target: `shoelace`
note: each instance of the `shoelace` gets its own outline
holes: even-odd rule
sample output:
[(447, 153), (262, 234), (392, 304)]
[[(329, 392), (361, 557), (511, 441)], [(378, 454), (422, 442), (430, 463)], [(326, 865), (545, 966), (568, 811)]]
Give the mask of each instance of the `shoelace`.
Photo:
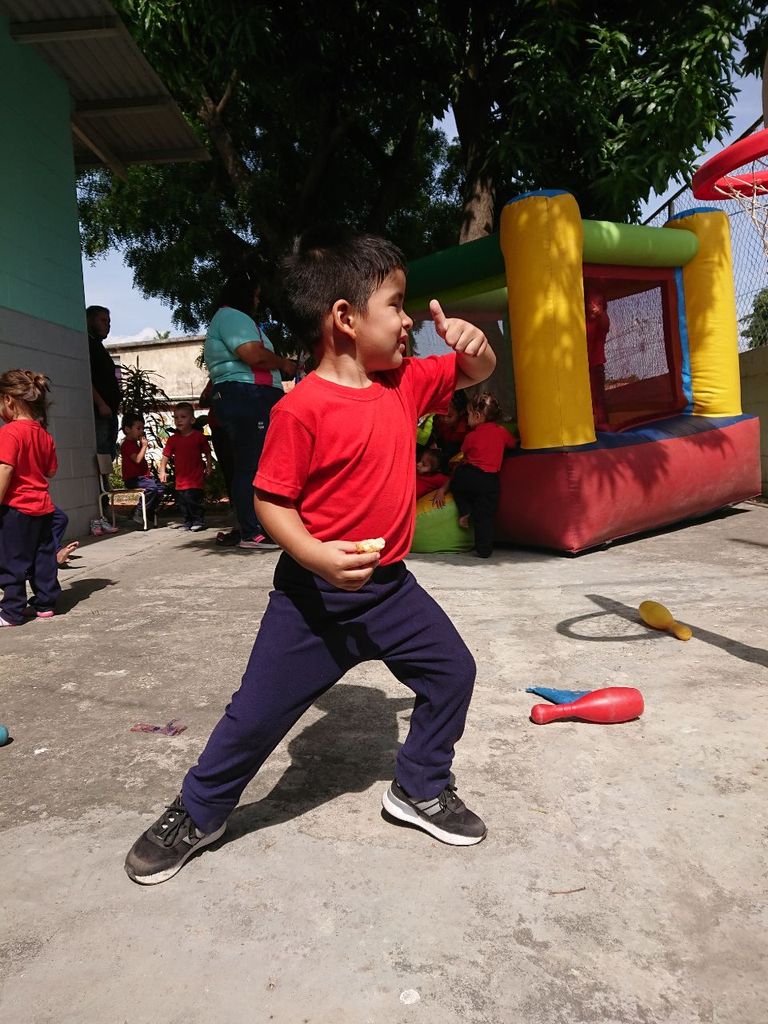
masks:
[(444, 790), (440, 793), (438, 798), (442, 809), (450, 808), (450, 809), (460, 802), (456, 792), (456, 787), (449, 783)]
[(191, 825), (191, 820), (189, 815), (178, 800), (169, 806), (153, 831), (158, 838), (162, 840), (164, 846), (169, 847), (173, 846), (186, 822)]

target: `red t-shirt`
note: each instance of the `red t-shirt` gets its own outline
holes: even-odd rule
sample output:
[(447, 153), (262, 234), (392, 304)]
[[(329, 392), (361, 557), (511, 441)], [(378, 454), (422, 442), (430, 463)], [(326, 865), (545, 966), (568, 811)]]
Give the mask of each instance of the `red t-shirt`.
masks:
[(174, 459), (175, 479), (176, 490), (200, 489), (204, 487), (205, 472), (204, 474), (203, 452), (210, 457), (210, 446), (205, 436), (201, 431), (193, 429), (190, 433), (184, 436), (178, 433), (172, 435), (167, 441), (163, 450), (163, 457)]
[(0, 428), (0, 462), (12, 466), (14, 470), (2, 503), (28, 515), (39, 516), (52, 513), (55, 509), (48, 490), (48, 478), (54, 475), (57, 469), (57, 461), (55, 447), (52, 437), (36, 420), (16, 420)]
[(449, 479), (446, 474), (436, 473), (423, 475), (417, 473), (416, 478), (416, 495), (417, 499), (422, 497), (426, 494), (438, 489)]
[(121, 445), (121, 473), (124, 481), (130, 480), (139, 477), (150, 475), (149, 466), (144, 456), (139, 463), (134, 461), (133, 456), (139, 452), (141, 446), (139, 441), (125, 438)]
[(451, 426), (435, 421), (433, 425), (433, 438), (438, 444), (438, 448), (441, 444), (461, 444), (469, 431), (468, 423), (466, 418), (462, 415), (454, 426)]
[(465, 462), (488, 473), (498, 473), (501, 468), (505, 449), (514, 449), (517, 445), (517, 440), (511, 433), (497, 423), (486, 422), (480, 424), (469, 432), (462, 445)]
[(386, 542), (380, 565), (401, 561), (410, 549), (414, 526), (415, 490), (415, 423), (421, 414), (446, 410), (455, 387), (456, 355), (406, 358), (397, 370), (376, 375), (369, 388), (355, 389), (325, 380), (312, 372), (272, 409), (269, 428), (254, 485), (261, 490), (291, 499), (309, 533), (320, 541), (337, 540), (359, 541), (383, 536)]

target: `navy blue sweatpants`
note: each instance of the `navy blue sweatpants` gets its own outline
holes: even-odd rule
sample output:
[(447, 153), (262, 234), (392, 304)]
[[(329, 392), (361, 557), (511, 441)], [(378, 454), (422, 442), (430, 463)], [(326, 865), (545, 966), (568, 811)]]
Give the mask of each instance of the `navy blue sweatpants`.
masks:
[(56, 547), (52, 531), (53, 513), (40, 516), (29, 515), (9, 506), (2, 505), (0, 509), (0, 587), (3, 591), (3, 596), (0, 600), (0, 614), (9, 621), (18, 625), (24, 621), (24, 610), (27, 604), (26, 582), (28, 577), (35, 597), (34, 606), (37, 611), (52, 610), (61, 591), (57, 576)]
[(197, 765), (188, 772), (181, 789), (185, 805), (198, 829), (207, 833), (217, 829), (235, 808), (243, 791), (265, 760), (305, 711), (350, 669), (363, 661), (380, 660), (416, 695), (409, 732), (397, 756), (396, 778), (407, 793), (418, 799), (436, 797), (447, 785), (456, 742), (462, 734), (475, 678), (475, 661), (445, 612), (418, 584), (402, 562), (377, 569), (362, 589), (352, 592), (341, 590), (308, 572), (283, 553), (278, 563), (272, 592), (241, 684), (213, 731)]

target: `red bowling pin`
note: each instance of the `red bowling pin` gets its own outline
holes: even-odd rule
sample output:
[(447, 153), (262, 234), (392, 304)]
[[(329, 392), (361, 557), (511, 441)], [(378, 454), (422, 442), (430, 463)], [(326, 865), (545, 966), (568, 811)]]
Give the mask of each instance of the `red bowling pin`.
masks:
[(595, 691), (582, 697), (571, 703), (555, 705), (545, 704), (538, 704), (531, 709), (530, 718), (536, 724), (543, 724), (562, 719), (575, 719), (592, 723), (611, 724), (626, 722), (637, 718), (643, 713), (644, 705), (642, 694), (636, 688), (626, 687), (607, 687)]

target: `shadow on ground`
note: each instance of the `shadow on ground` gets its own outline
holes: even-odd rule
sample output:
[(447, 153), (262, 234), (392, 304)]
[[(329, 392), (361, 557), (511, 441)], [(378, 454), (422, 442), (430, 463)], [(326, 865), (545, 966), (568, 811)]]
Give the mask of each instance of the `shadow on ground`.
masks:
[(397, 713), (413, 706), (413, 697), (389, 698), (380, 690), (358, 685), (339, 683), (316, 701), (314, 707), (325, 712), (324, 717), (308, 726), (288, 744), (292, 762), (267, 796), (258, 801), (239, 806), (228, 819), (228, 829), (222, 844), (257, 830), (287, 822), (347, 793), (364, 791), (377, 782), (389, 782), (394, 775), (395, 758), (400, 745)]
[[(666, 634), (652, 630), (644, 626), (639, 617), (637, 609), (614, 599), (600, 595), (586, 594), (588, 598), (604, 610), (586, 614), (563, 620), (557, 624), (556, 631), (563, 636), (581, 641), (602, 642), (623, 642), (644, 639), (666, 639)], [(718, 648), (744, 661), (768, 667), (768, 651), (748, 645), (697, 626), (691, 622), (687, 622), (693, 631), (694, 638)], [(577, 631), (574, 627), (581, 623), (612, 615), (618, 616), (640, 627), (640, 631), (623, 635), (609, 634), (603, 635), (587, 634)]]
[(115, 586), (117, 581), (101, 578), (82, 578), (84, 579), (73, 580), (63, 592), (56, 605), (56, 615), (65, 614), (84, 601), (88, 600), (92, 595), (108, 587)]

